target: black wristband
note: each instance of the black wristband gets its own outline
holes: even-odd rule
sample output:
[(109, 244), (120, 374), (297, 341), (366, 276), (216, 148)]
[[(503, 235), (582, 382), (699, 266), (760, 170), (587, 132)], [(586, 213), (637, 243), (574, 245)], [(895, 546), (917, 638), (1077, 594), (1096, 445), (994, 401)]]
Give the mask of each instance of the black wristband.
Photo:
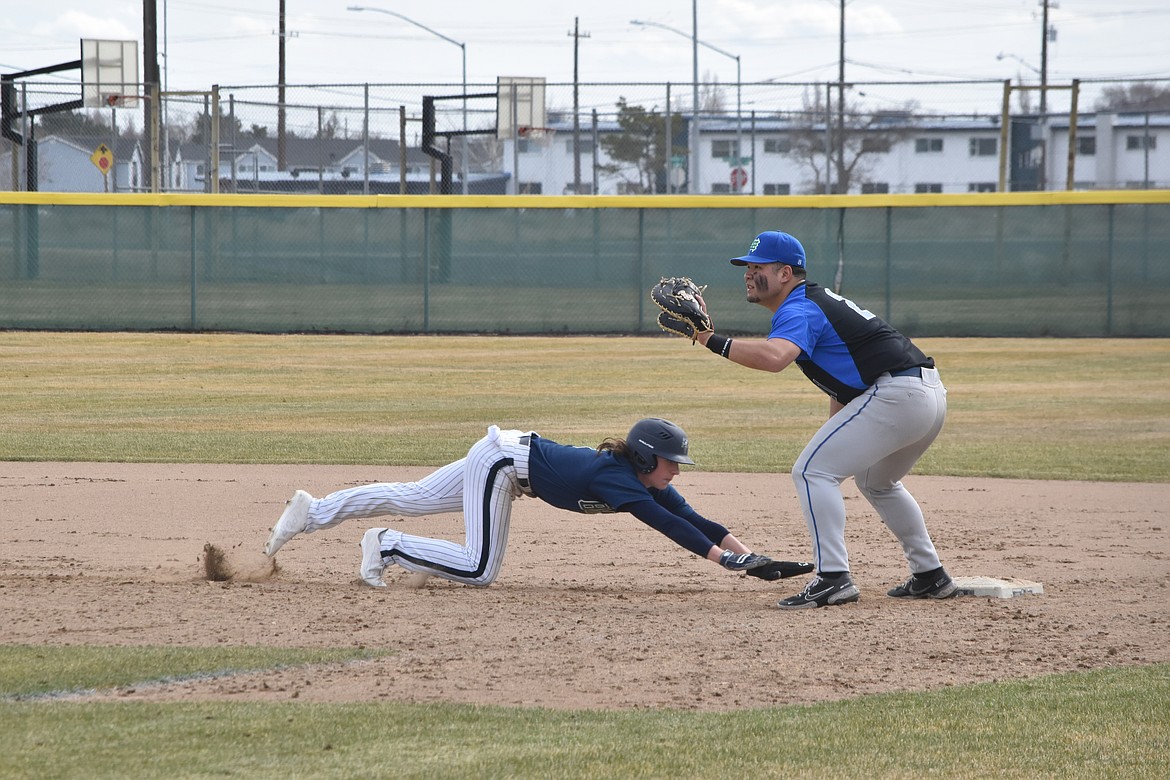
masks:
[(710, 336), (706, 345), (709, 350), (722, 357), (728, 357), (731, 344), (733, 340), (729, 337), (719, 335), (714, 333)]

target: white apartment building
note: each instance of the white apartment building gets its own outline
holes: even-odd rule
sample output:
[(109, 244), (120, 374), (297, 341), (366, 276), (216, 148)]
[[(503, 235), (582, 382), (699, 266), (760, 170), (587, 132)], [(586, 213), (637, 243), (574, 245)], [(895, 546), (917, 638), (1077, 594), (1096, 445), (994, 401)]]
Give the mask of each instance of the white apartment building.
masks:
[[(850, 176), (849, 194), (997, 192), (1000, 174), (1002, 137), (999, 116), (980, 117), (899, 117), (864, 130), (847, 131), (846, 162), (857, 161)], [(797, 127), (782, 119), (737, 120), (734, 116), (702, 120), (699, 132), (697, 193), (779, 195), (824, 193), (824, 157), (814, 152), (803, 159), (792, 151), (799, 137), (807, 139), (810, 129)], [(1170, 188), (1170, 114), (1082, 114), (1077, 121), (1074, 189)], [(1042, 122), (1034, 117), (1013, 117), (1009, 133), (1005, 175), (1008, 191), (1067, 188), (1069, 123), (1067, 116), (1053, 116)], [(549, 128), (537, 137), (503, 141), (503, 170), (516, 173), (508, 193), (559, 194), (574, 192), (574, 135), (571, 121), (550, 118)], [(644, 191), (634, 168), (612, 175), (594, 168), (594, 162), (610, 164), (599, 139), (621, 131), (616, 122), (581, 121), (578, 139), (581, 192), (610, 195)], [(655, 192), (685, 191), (686, 156), (675, 156), (669, 176), (657, 175)]]

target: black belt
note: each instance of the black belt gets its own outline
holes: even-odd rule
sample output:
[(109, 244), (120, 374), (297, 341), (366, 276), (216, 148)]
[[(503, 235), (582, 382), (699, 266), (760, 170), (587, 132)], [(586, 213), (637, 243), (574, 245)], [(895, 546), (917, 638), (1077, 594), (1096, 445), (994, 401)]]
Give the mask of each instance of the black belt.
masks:
[(891, 377), (915, 377), (922, 378), (922, 366), (916, 366), (910, 368), (889, 372)]

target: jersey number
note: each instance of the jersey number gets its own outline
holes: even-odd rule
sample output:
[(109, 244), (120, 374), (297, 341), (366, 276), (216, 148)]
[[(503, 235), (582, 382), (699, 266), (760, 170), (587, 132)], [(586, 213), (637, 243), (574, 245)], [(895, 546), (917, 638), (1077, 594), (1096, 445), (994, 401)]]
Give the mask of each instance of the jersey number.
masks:
[(867, 320), (874, 319), (875, 315), (871, 312), (861, 308), (852, 301), (839, 295), (832, 291), (825, 289), (825, 293), (836, 300), (843, 303)]

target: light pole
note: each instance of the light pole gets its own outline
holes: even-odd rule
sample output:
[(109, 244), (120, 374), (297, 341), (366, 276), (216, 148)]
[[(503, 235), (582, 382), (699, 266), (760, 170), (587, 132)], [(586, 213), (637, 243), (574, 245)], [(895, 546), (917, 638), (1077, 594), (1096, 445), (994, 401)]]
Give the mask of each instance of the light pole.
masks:
[(1022, 58), (1012, 53), (1002, 52), (1002, 51), (997, 55), (996, 59), (1001, 61), (1006, 58), (1011, 58), (1022, 64), (1035, 73), (1040, 74), (1040, 70), (1032, 65)]
[[(695, 44), (700, 45), (735, 60), (737, 75), (736, 79), (737, 101), (736, 115), (737, 119), (737, 146), (736, 153), (738, 158), (742, 158), (742, 92), (741, 61), (740, 56), (726, 51), (706, 42), (700, 40), (682, 31), (657, 22), (637, 20), (631, 20), (631, 24), (639, 26), (654, 27), (666, 30), (692, 40)], [(696, 104), (694, 110), (697, 118), (698, 109), (697, 86), (697, 74), (695, 77), (696, 85), (695, 89), (696, 95), (694, 99)]]
[(349, 6), (347, 10), (357, 12), (368, 11), (386, 14), (400, 19), (461, 48), (462, 66), (462, 90), (463, 94), (462, 113), (463, 136), (461, 136), (461, 165), (462, 191), (464, 195), (468, 194), (468, 160), (466, 134), (468, 130), (467, 113), (467, 69), (466, 46), (464, 42), (457, 41), (441, 33), (400, 13), (379, 7), (361, 6)]

